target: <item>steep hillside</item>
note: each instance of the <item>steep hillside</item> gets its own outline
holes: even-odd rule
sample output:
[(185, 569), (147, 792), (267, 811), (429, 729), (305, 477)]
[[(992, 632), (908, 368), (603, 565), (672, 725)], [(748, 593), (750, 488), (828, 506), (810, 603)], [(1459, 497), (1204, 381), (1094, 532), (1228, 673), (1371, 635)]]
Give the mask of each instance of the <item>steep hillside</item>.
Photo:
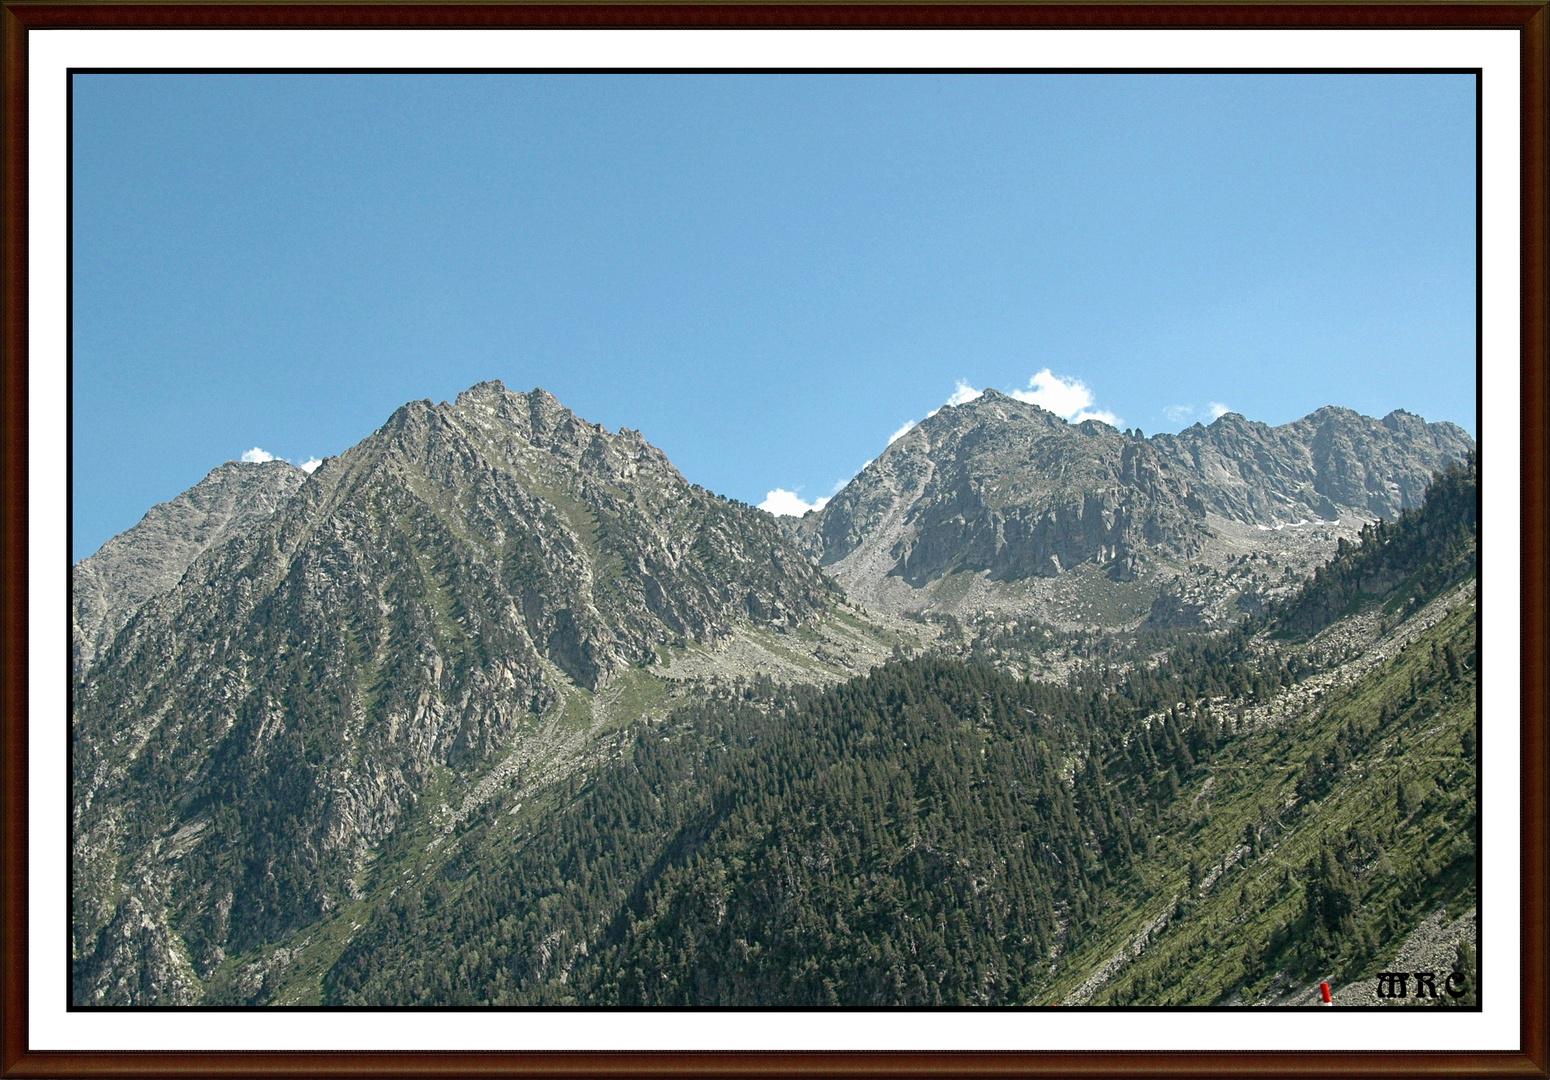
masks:
[(1180, 791), (1190, 802), (1162, 832), (1157, 850), (1135, 865), (1135, 884), (1106, 908), (1107, 919), (1045, 995), (1068, 1004), (1313, 1004), (1316, 983), (1330, 981), (1338, 1004), (1380, 1005), (1374, 977), (1401, 953), (1443, 977), (1456, 969), (1468, 987), (1460, 1005), (1478, 1001), (1473, 963), (1478, 841), (1477, 473), (1472, 459), (1434, 476), (1422, 506), (1363, 531), (1360, 545), (1347, 545), (1289, 600), (1273, 607), (1254, 640), (1298, 674), (1297, 684), (1236, 718), (1242, 737), (1230, 750), (1180, 772)]
[(1040, 959), (1061, 931), (1061, 912), (1076, 886), (1105, 867), (1085, 850), (1092, 836), (1076, 821), (1070, 794), (1059, 781), (1060, 752), (1034, 714), (1071, 711), (1073, 695), (943, 661), (890, 666), (803, 704), (729, 697), (698, 703), (638, 738), (561, 812), (527, 827), (495, 817), (467, 831), (456, 863), (428, 880), (408, 881), (347, 949), (325, 980), (326, 1000), (339, 1003), (555, 1003), (679, 1005), (1002, 1003), (1040, 975)]
[[(1179, 774), (1179, 797), (1161, 823), (1154, 851), (1135, 865), (1133, 880), (1114, 894), (1092, 936), (1062, 962), (1063, 973), (1040, 997), (1067, 1004), (1310, 1004), (1318, 981), (1331, 981), (1340, 1003), (1377, 1004), (1374, 979), (1426, 922), (1447, 918), (1461, 935), (1473, 937), (1478, 847), (1476, 624), (1473, 590), (1457, 590), (1358, 653), (1260, 708), (1245, 710), (1242, 737), (1225, 752), (1197, 760)], [(1347, 650), (1349, 641), (1311, 642)]]
[(488, 771), (565, 771), (593, 725), (594, 702), (662, 698), (662, 684), (636, 674), (725, 644), (739, 626), (789, 633), (835, 604), (833, 589), (763, 513), (693, 487), (635, 431), (614, 434), (579, 419), (542, 391), (516, 395), (487, 382), (447, 403), (411, 402), (359, 446), (326, 462), (271, 516), (203, 553), (169, 592), (149, 599), (116, 643), (113, 663), (91, 668), (73, 690), (75, 1000), (84, 1003), (175, 1003), (195, 1000), (229, 953), (251, 954), (360, 895), (358, 880), (382, 843), (432, 789), (461, 798)]
[[(445, 861), (392, 863), (394, 889), (322, 973), (322, 1000), (338, 1004), (912, 1005), (1277, 1003), (1320, 977), (1359, 992), (1415, 932), (1445, 909), (1453, 920), (1473, 909), (1476, 821), (1473, 606), (1463, 594), (1456, 603), (1330, 668), (1246, 639), (1181, 654), (1165, 671), (1063, 687), (1013, 680), (981, 666), (933, 659), (894, 664), (817, 697), (792, 701), (763, 691), (698, 701), (634, 736), (561, 787), (539, 814), (493, 807), (458, 830)], [(1283, 662), (1272, 682), (1256, 678), (1267, 661)]]
[[(1374, 1002), (1372, 976), (1423, 937), (1474, 985), (1468, 946), (1475, 891), (1477, 808), (1476, 622), (1472, 581), (1464, 580), (1396, 621), (1364, 609), (1302, 644), (1279, 641), (1264, 627), (1185, 641), (1147, 667), (1084, 669), (1069, 686), (1016, 680), (976, 664), (930, 658), (897, 663), (816, 696), (783, 697), (768, 687), (696, 703), (633, 735), (562, 789), (542, 816), (491, 812), (458, 833), (455, 852), (439, 865), (406, 864), (392, 896), (320, 976), (324, 1000), (337, 1003), (866, 1005), (915, 1004), (1295, 1004), (1322, 978), (1354, 1002)], [(1363, 556), (1348, 550), (1306, 596)]]
[(1364, 603), (1380, 603), (1393, 615), (1418, 607), (1463, 579), (1477, 573), (1477, 536), (1478, 472), (1472, 457), (1435, 476), (1422, 507), (1407, 510), (1394, 522), (1379, 521), (1363, 529), (1358, 546), (1342, 544), (1336, 558), (1316, 572), (1314, 579), (1294, 597), (1276, 609), (1273, 616), (1278, 631), (1305, 637), (1360, 609)]
[(114, 636), (146, 601), (171, 589), (200, 554), (254, 528), (288, 500), (308, 474), (283, 460), (257, 463), (231, 461), (211, 471), (202, 482), (172, 500), (151, 508), (137, 525), (107, 541), (96, 553), (71, 567), (71, 614), (73, 667), (78, 676), (110, 646)]

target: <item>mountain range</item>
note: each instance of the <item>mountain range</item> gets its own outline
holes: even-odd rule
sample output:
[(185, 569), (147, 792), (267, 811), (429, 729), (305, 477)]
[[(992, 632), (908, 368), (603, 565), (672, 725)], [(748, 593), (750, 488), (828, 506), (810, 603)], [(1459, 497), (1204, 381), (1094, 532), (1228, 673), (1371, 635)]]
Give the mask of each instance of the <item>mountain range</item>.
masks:
[[(228, 463), (72, 568), (72, 1000), (81, 1005), (348, 1002), (416, 1001), (779, 1003), (801, 940), (768, 890), (777, 799), (800, 821), (824, 805), (865, 809), (820, 776), (953, 768), (954, 724), (984, 712), (986, 767), (968, 785), (1016, 783), (1045, 798), (1027, 808), (962, 806), (933, 843), (887, 822), (850, 859), (853, 872), (893, 875), (944, 920), (978, 886), (947, 873), (968, 833), (1050, 834), (1048, 852), (1099, 852), (1075, 878), (1032, 854), (992, 923), (1028, 937), (1057, 970), (969, 934), (940, 944), (1016, 977), (984, 997), (984, 970), (942, 968), (931, 992), (896, 955), (908, 920), (879, 915), (873, 960), (824, 959), (858, 974), (843, 1002), (1024, 1001), (1062, 985), (1083, 941), (1106, 940), (1094, 898), (1145, 871), (1137, 814), (1162, 831), (1187, 827), (1173, 807), (1208, 756), (1244, 748), (1223, 734), (1221, 711), (1293, 711), (1299, 675), (1346, 685), (1471, 602), (1473, 519), (1455, 528), (1451, 560), (1421, 588), (1413, 563), (1436, 554), (1411, 526), (1439, 473), (1473, 466), (1474, 441), (1461, 429), (1395, 411), (1379, 421), (1333, 407), (1276, 428), (1229, 414), (1170, 436), (1075, 424), (997, 392), (942, 410), (894, 441), (819, 512), (784, 520), (692, 485), (637, 432), (586, 423), (541, 389), (519, 395), (492, 381), (442, 403), (409, 402), (358, 445), (307, 474), (282, 462)], [(1128, 769), (1135, 724), (1151, 733), (1160, 706), (1194, 750), (1143, 760), (1096, 832), (1072, 768)], [(599, 956), (638, 973), (672, 958), (627, 928), (643, 919), (716, 944), (670, 977), (674, 995), (610, 980)], [(1161, 650), (1185, 670), (1186, 710), (1133, 684)], [(895, 693), (920, 696), (930, 722), (912, 743), (860, 716), (889, 716)], [(893, 903), (886, 890), (826, 900), (830, 922)], [(1458, 716), (1470, 666), (1455, 660), (1448, 684), (1423, 698)], [(699, 874), (710, 859), (738, 869), (717, 901)], [(786, 951), (734, 971), (716, 959), (779, 942)], [(1234, 660), (1199, 661), (1200, 642), (1232, 642)], [(458, 979), (441, 969), (450, 948), (466, 962)], [(1029, 707), (1047, 718), (1027, 731), (1013, 721)], [(1401, 921), (1427, 915), (1413, 898), (1395, 909)], [(1342, 569), (1360, 551), (1383, 572)], [(1275, 628), (1318, 644), (1276, 645)], [(1092, 712), (1092, 693), (1129, 703)], [(713, 914), (735, 897), (741, 923)], [(825, 759), (828, 730), (848, 747)], [(1472, 495), (1445, 504), (1454, 520)]]
[[(1078, 625), (1135, 623), (1163, 592), (1190, 593), (1196, 614), (1229, 598), (1258, 595), (1245, 555), (1255, 554), (1276, 571), (1289, 566), (1300, 579), (1327, 555), (1340, 535), (1353, 536), (1362, 523), (1418, 505), (1435, 470), (1473, 454), (1474, 441), (1455, 424), (1430, 423), (1398, 410), (1379, 420), (1329, 406), (1279, 428), (1248, 421), (1234, 413), (1151, 439), (1092, 420), (1074, 426), (1035, 405), (990, 390), (967, 404), (945, 408), (899, 437), (823, 507), (787, 531), (856, 599), (883, 610), (973, 612), (988, 608)], [(1076, 580), (1098, 609), (1067, 617)], [(1100, 572), (1115, 585), (1091, 581)], [(1055, 583), (1073, 570), (1078, 579)]]

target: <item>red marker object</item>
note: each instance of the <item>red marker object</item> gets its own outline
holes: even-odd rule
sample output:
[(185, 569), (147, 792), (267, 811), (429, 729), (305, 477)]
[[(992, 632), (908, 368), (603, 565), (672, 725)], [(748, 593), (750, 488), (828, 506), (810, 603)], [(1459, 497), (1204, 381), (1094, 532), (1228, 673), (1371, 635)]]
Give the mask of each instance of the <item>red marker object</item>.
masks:
[(1328, 982), (1321, 982), (1320, 986), (1321, 1004), (1325, 1006), (1332, 1006), (1332, 999), (1330, 986)]

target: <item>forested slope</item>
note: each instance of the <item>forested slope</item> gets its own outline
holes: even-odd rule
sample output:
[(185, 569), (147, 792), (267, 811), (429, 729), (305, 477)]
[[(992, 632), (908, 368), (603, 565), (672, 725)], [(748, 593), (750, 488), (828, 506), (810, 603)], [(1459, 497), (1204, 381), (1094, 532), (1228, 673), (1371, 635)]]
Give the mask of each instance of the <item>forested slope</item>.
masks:
[(463, 840), (485, 852), (467, 866), (394, 903), (346, 952), (327, 980), (328, 999), (348, 1004), (400, 1000), (406, 987), (417, 1001), (672, 1004), (925, 1004), (1014, 1002), (1042, 981), (1053, 944), (1085, 923), (1092, 898), (1129, 859), (1130, 833), (1121, 809), (1086, 810), (1061, 778), (1064, 748), (1086, 742), (1090, 705), (1078, 691), (1015, 681), (978, 666), (928, 659), (892, 665), (804, 702), (783, 704), (753, 692), (681, 709), (668, 724), (636, 739), (630, 752), (542, 828), (503, 835), (495, 822)]
[(1218, 754), (1196, 763), (1162, 820), (1155, 854), (1137, 862), (1132, 878), (1115, 896), (1102, 925), (1072, 957), (1047, 997), (1073, 1004), (1203, 1004), (1262, 1001), (1328, 979), (1338, 988), (1371, 980), (1416, 926), (1441, 907), (1457, 919), (1476, 905), (1478, 819), (1475, 607), (1472, 598), (1461, 597), (1458, 606), (1388, 659), (1348, 685), (1324, 691), (1311, 711), (1252, 729)]
[(934, 657), (895, 662), (820, 694), (749, 685), (686, 706), (625, 742), (619, 755), (555, 794), (553, 812), (471, 820), (435, 876), (405, 880), (324, 977), (324, 1000), (340, 1004), (970, 1005), (1040, 1003), (1195, 1004), (1266, 999), (1315, 977), (1350, 980), (1371, 974), (1439, 904), (1461, 913), (1473, 903), (1477, 822), (1474, 594), (1456, 587), (1444, 602), (1340, 624), (1307, 645), (1281, 643), (1269, 632), (1399, 596), (1433, 599), (1468, 573), (1474, 531), (1470, 473), (1456, 469), (1437, 480), (1438, 502), (1340, 554), (1269, 627), (1261, 623), (1215, 637), (1184, 637), (1156, 663), (1092, 667), (1067, 685), (1018, 680), (976, 663)]
[(1390, 615), (1408, 614), (1449, 587), (1474, 574), (1477, 566), (1478, 492), (1478, 467), (1472, 458), (1435, 475), (1423, 506), (1404, 511), (1396, 521), (1377, 520), (1364, 528), (1357, 546), (1341, 540), (1335, 559), (1317, 571), (1312, 582), (1274, 615), (1277, 629), (1287, 635), (1309, 636), (1359, 609), (1365, 602), (1382, 601)]

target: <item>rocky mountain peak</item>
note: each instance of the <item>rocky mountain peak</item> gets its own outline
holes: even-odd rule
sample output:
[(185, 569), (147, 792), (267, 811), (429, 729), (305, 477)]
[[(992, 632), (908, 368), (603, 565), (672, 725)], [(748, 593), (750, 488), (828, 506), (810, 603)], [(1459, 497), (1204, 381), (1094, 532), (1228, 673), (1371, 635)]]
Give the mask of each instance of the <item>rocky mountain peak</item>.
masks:
[[(455, 402), (458, 406), (462, 406), (501, 397), (507, 393), (504, 383), (500, 380), (491, 380), (481, 381), (458, 394)], [(547, 393), (540, 390), (534, 390), (534, 394)]]
[[(477, 772), (524, 731), (560, 725), (559, 713), (605, 691), (627, 669), (657, 665), (674, 646), (720, 643), (738, 623), (789, 628), (827, 610), (835, 591), (762, 512), (692, 486), (646, 440), (587, 423), (540, 389), (521, 395), (484, 382), (449, 403), (409, 402), (368, 438), (307, 476), (285, 465), (256, 473), (216, 470), (205, 486), (229, 475), (291, 477), (298, 487), (257, 523), (184, 537), (170, 520), (160, 538), (180, 551), (204, 545), (166, 590), (147, 599), (113, 644), (112, 661), (85, 670), (73, 689), (76, 791), (80, 838), (75, 920), (80, 1000), (113, 1002), (120, 964), (176, 959), (159, 892), (120, 876), (223, 896), (220, 920), (184, 929), (196, 974), (205, 978), (225, 954), (305, 924), (350, 894), (364, 854), (391, 832), (442, 769)], [(148, 836), (205, 828), (212, 805), (260, 848), (279, 836), (295, 849), (282, 868), (257, 853), (229, 860), (219, 845), (129, 871), (119, 859)], [(121, 883), (144, 900), (143, 939), (126, 961), (111, 920), (123, 913)], [(110, 810), (148, 785), (169, 796), (129, 825)], [(198, 488), (173, 502), (178, 508), (205, 500)]]
[(1309, 523), (1387, 519), (1420, 502), (1433, 473), (1474, 453), (1474, 441), (1461, 429), (1397, 411), (1380, 421), (1341, 407), (1327, 406), (1278, 428), (1230, 412), (1179, 432), (1146, 437), (1092, 419), (1075, 425), (1036, 405), (993, 390), (972, 401), (940, 410), (894, 441), (823, 508), (786, 527), (858, 600), (888, 609), (935, 603), (921, 589), (968, 571), (995, 583), (1057, 577), (1078, 566), (1098, 566), (1119, 582), (1133, 580), (1150, 559), (1183, 566), (1214, 542), (1213, 519), (1266, 531)]
[(1036, 423), (1053, 428), (1071, 426), (1062, 418), (1036, 404), (1013, 397), (993, 388), (987, 388), (977, 398), (961, 404), (944, 406), (923, 423), (930, 423), (941, 419), (950, 424), (1013, 422)]
[(999, 581), (1053, 577), (1078, 564), (1097, 562), (1125, 577), (1143, 551), (1159, 549), (1182, 559), (1197, 550), (1204, 537), (1204, 509), (1193, 496), (1188, 477), (1152, 445), (1095, 420), (1075, 425), (1034, 404), (989, 390), (974, 401), (942, 409), (896, 440), (818, 513), (802, 519), (796, 534), (848, 590), (865, 602), (882, 603), (886, 579), (896, 578), (916, 588), (961, 571), (980, 571)]
[(1450, 423), (1433, 423), (1397, 409), (1381, 421), (1338, 406), (1324, 406), (1298, 420), (1276, 427), (1227, 414), (1205, 427), (1194, 426), (1176, 434), (1152, 437), (1160, 452), (1191, 473), (1194, 489), (1210, 511), (1236, 521), (1272, 527), (1305, 519), (1336, 520), (1342, 517), (1395, 519), (1402, 510), (1420, 505), (1433, 473), (1474, 454), (1475, 442), (1464, 430)]

